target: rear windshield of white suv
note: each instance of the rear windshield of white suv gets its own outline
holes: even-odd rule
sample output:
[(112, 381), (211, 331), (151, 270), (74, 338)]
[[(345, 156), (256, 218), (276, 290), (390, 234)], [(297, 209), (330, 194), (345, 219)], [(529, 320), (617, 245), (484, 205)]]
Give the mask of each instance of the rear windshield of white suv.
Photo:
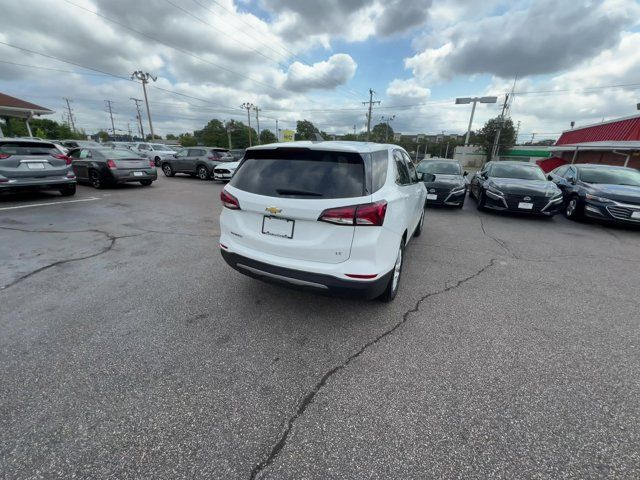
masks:
[(358, 153), (322, 151), (303, 149), (285, 149), (247, 151), (245, 160), (231, 181), (231, 185), (241, 190), (260, 195), (291, 198), (321, 198), (325, 199), (359, 197), (365, 195), (365, 168), (363, 159)]
[(13, 142), (8, 140), (6, 141), (0, 141), (0, 153), (12, 155), (49, 155), (62, 153), (57, 150), (53, 144), (44, 142)]

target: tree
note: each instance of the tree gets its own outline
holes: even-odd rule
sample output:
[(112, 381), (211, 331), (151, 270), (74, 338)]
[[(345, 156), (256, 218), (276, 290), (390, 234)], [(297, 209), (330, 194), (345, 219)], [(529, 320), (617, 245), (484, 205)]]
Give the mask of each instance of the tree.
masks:
[(227, 133), (224, 124), (219, 120), (211, 119), (203, 129), (194, 131), (194, 136), (199, 143), (208, 146), (216, 146), (220, 147), (228, 145)]
[[(387, 143), (388, 139), (394, 140), (393, 139), (394, 132), (393, 129), (389, 124), (389, 127), (385, 121), (384, 123), (380, 123), (374, 126), (371, 132), (371, 140), (374, 142), (383, 143)], [(387, 131), (387, 126), (388, 128), (388, 134)]]
[(100, 141), (105, 142), (109, 140), (109, 136), (107, 132), (103, 130), (100, 130), (97, 134), (98, 137)]
[(166, 140), (177, 140), (178, 136), (177, 138), (176, 135), (172, 134), (168, 134), (165, 136)]
[(295, 136), (296, 140), (310, 140), (314, 141), (317, 140), (316, 133), (321, 134), (317, 127), (315, 127), (313, 123), (307, 120), (297, 121), (297, 125), (296, 132)]
[[(53, 120), (45, 119), (30, 119), (30, 126), (33, 133), (39, 132), (38, 137), (48, 139), (86, 139), (86, 135), (84, 131), (72, 132), (68, 125), (63, 123), (59, 123)], [(29, 135), (24, 121), (16, 118), (9, 118), (7, 122), (4, 133), (8, 136), (27, 136)]]
[(186, 147), (196, 146), (197, 145), (197, 141), (191, 133), (183, 133), (179, 135), (178, 140), (181, 146)]
[(265, 144), (276, 143), (278, 140), (275, 134), (268, 129), (265, 129), (261, 131), (260, 136), (260, 142), (261, 144)]
[[(161, 136), (154, 133), (153, 138), (154, 139), (156, 139), (161, 140), (162, 138)], [(151, 134), (150, 133), (146, 135), (146, 140), (148, 141), (152, 140)]]
[[(485, 154), (488, 160), (491, 154), (496, 136), (502, 120), (500, 116), (495, 118), (489, 119), (478, 133), (478, 142)], [(515, 143), (515, 130), (513, 122), (510, 118), (506, 118), (503, 123), (499, 140), (498, 153), (501, 153), (513, 147)]]

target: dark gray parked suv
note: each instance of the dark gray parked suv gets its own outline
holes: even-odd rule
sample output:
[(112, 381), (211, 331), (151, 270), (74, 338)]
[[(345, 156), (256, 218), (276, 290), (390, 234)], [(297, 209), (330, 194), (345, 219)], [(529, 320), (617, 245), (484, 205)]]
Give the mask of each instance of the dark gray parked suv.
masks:
[(163, 160), (161, 165), (163, 172), (167, 177), (171, 177), (178, 173), (184, 173), (196, 176), (202, 180), (210, 180), (214, 167), (223, 162), (231, 162), (235, 161), (225, 148), (213, 147), (191, 147), (181, 149), (172, 157), (168, 157)]
[(65, 155), (52, 143), (45, 141), (8, 138), (0, 138), (0, 191), (24, 189), (55, 189), (65, 196), (75, 195), (76, 189), (76, 178), (71, 168), (71, 159)]
[(120, 183), (138, 182), (144, 186), (150, 186), (157, 178), (157, 170), (152, 159), (143, 158), (131, 150), (122, 148), (104, 148), (82, 148), (71, 151), (73, 169), (79, 181), (86, 181), (96, 188), (101, 188)]

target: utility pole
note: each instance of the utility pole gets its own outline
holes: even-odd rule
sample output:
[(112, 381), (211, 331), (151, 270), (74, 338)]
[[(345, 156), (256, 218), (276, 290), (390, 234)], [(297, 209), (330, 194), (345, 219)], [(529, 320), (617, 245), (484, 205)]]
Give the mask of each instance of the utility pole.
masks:
[(127, 126), (129, 142), (130, 141), (132, 140), (132, 136), (130, 122), (127, 122)]
[(448, 158), (449, 143), (448, 141), (446, 145), (445, 158)]
[(131, 98), (129, 99), (134, 101), (136, 105), (137, 115), (136, 117), (138, 121), (139, 125), (139, 130), (141, 137), (143, 141), (145, 140), (144, 135), (144, 133), (142, 121), (142, 116), (140, 107), (141, 99), (130, 97)]
[(276, 133), (277, 141), (280, 142), (280, 137), (278, 125), (278, 119), (275, 119), (276, 131)]
[(368, 102), (360, 102), (364, 105), (368, 104), (367, 125), (367, 142), (371, 141), (370, 140), (371, 122), (372, 108), (373, 104), (379, 104), (382, 102), (378, 101), (373, 101), (372, 99), (375, 92), (370, 88), (369, 90), (370, 96), (370, 98)]
[(531, 140), (531, 145), (533, 144), (534, 140), (536, 134), (534, 133), (532, 133)]
[(505, 96), (505, 101), (504, 101), (501, 114), (499, 118), (499, 123), (495, 138), (494, 137), (494, 142), (491, 155), (489, 160), (494, 160), (498, 153), (500, 144), (499, 144), (501, 133), (502, 128), (505, 121), (505, 112), (508, 106), (510, 95), (508, 92)]
[(70, 124), (71, 129), (74, 133), (76, 132), (74, 119), (71, 107), (70, 106), (70, 101), (69, 99), (65, 97), (64, 99), (66, 102), (67, 107), (66, 108), (67, 112), (67, 116)]
[[(353, 128), (353, 135), (356, 136), (356, 126), (354, 123)], [(357, 137), (356, 138), (357, 140)]]
[(261, 110), (262, 109), (257, 106), (254, 106), (253, 108), (255, 112), (256, 117), (257, 131), (257, 144), (259, 145), (261, 144), (260, 137), (260, 132), (259, 117), (259, 113)]
[(521, 121), (518, 121), (515, 133), (515, 138), (516, 144), (518, 143), (518, 139), (520, 127), (521, 125)]
[(240, 107), (247, 110), (248, 127), (249, 137), (249, 147), (253, 146), (252, 145), (252, 141), (251, 122), (250, 124), (251, 118), (250, 111), (254, 106), (253, 104), (248, 102), (244, 102)]
[(131, 79), (137, 79), (141, 81), (143, 88), (144, 96), (147, 112), (150, 130), (151, 132), (151, 142), (155, 139), (148, 100), (146, 86), (150, 79), (155, 82), (158, 79), (147, 72), (136, 71), (131, 75)]
[(113, 116), (112, 105), (112, 101), (110, 100), (105, 100), (107, 110), (105, 110), (109, 113), (112, 127), (112, 132), (114, 139), (116, 134), (115, 129)]
[(231, 150), (232, 148), (231, 131), (235, 130), (233, 125), (233, 121), (231, 120), (227, 122), (225, 126), (226, 128), (228, 139), (228, 149)]

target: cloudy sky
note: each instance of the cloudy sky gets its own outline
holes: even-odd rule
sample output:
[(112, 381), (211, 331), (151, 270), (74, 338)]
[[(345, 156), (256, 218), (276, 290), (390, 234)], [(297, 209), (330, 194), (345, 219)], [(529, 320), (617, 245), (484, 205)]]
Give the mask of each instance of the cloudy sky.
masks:
[[(142, 98), (142, 87), (128, 78), (134, 70), (148, 71), (158, 78), (148, 91), (156, 134), (179, 133), (202, 127), (211, 118), (245, 120), (247, 115), (239, 106), (246, 101), (261, 106), (261, 128), (292, 128), (298, 119), (309, 119), (326, 132), (345, 133), (365, 129), (365, 110), (361, 102), (368, 99), (369, 87), (376, 91), (373, 121), (394, 115), (393, 128), (404, 133), (465, 133), (471, 106), (453, 104), (456, 96), (498, 95), (500, 102), (517, 80), (510, 112), (515, 123), (520, 121), (520, 140), (554, 138), (574, 120), (578, 125), (636, 113), (636, 103), (640, 102), (640, 2), (634, 0), (574, 1), (542, 0), (433, 0), (24, 0), (3, 2), (0, 36), (0, 91), (56, 110), (55, 119), (62, 118), (64, 96), (71, 99), (77, 124), (89, 133), (110, 126), (103, 100), (112, 100), (117, 130), (135, 129), (135, 109), (130, 97)], [(475, 128), (499, 112), (499, 105), (478, 105)]]

